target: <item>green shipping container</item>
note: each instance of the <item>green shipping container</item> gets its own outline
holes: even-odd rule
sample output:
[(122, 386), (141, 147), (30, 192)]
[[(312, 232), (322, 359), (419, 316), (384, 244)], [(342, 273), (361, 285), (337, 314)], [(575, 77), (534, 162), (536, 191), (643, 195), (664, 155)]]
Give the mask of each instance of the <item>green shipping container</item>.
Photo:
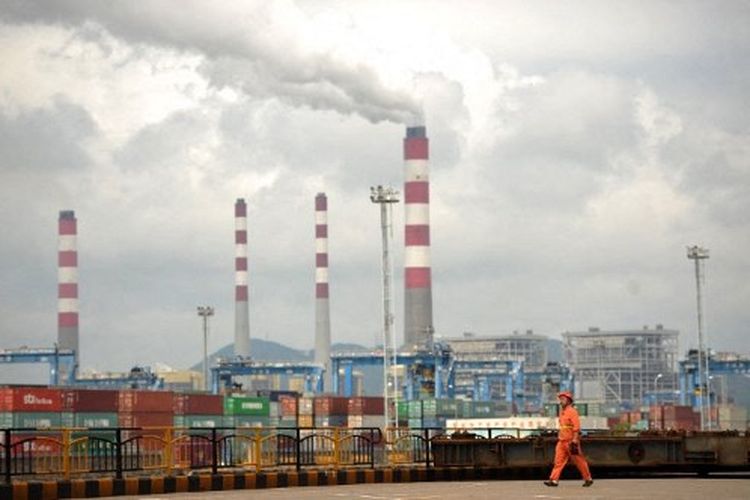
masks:
[(217, 415), (185, 415), (183, 427), (209, 428), (222, 427), (224, 417)]
[(223, 426), (226, 427), (242, 428), (255, 427), (270, 427), (270, 417), (243, 415), (238, 415), (236, 416), (225, 416), (223, 420)]
[(460, 416), (460, 410), (459, 408), (462, 402), (455, 399), (428, 399), (423, 401), (423, 418), (428, 417), (450, 417), (454, 418)]
[(267, 417), (270, 415), (270, 406), (268, 398), (235, 396), (229, 396), (224, 399), (224, 416), (245, 415)]
[(0, 421), (2, 423), (1, 427), (26, 428), (57, 428), (62, 427), (62, 414), (58, 412), (25, 412), (7, 413), (0, 414)]
[(422, 427), (422, 419), (420, 418), (412, 418), (408, 419), (408, 427), (411, 428), (418, 428)]
[(118, 417), (117, 413), (97, 412), (88, 412), (84, 413), (72, 413), (73, 423), (72, 427), (99, 428), (114, 428), (118, 426)]
[(420, 419), (421, 421), (422, 416), (423, 402), (420, 400), (413, 400), (408, 402), (408, 415), (409, 419)]
[(408, 402), (400, 399), (397, 403), (397, 415), (399, 420), (403, 420), (408, 419), (409, 413), (409, 409)]

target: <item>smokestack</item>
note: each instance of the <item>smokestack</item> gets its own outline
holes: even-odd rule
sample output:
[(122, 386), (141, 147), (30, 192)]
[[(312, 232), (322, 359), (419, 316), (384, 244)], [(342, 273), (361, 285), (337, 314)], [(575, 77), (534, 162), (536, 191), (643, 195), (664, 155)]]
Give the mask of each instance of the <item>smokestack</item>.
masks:
[(246, 205), (244, 199), (240, 198), (236, 200), (235, 209), (235, 320), (234, 353), (235, 357), (250, 357), (250, 350), (249, 318), (248, 295), (248, 273), (247, 250), (247, 228)]
[(315, 198), (315, 216), (316, 284), (316, 317), (315, 340), (315, 362), (325, 365), (324, 386), (329, 384), (332, 379), (330, 357), (330, 345), (331, 341), (330, 324), (329, 290), (328, 275), (328, 236), (327, 213), (327, 196), (323, 193), (318, 193)]
[(404, 345), (408, 348), (428, 349), (432, 347), (433, 333), (430, 248), (429, 209), (429, 176), (428, 171), (429, 145), (425, 126), (407, 127), (404, 142), (405, 179), (404, 191), (405, 213), (405, 290)]
[(77, 254), (77, 222), (74, 211), (60, 211), (58, 229), (58, 339), (57, 344), (60, 349), (71, 349), (75, 351), (75, 365), (78, 366), (79, 354), (79, 314), (78, 291)]

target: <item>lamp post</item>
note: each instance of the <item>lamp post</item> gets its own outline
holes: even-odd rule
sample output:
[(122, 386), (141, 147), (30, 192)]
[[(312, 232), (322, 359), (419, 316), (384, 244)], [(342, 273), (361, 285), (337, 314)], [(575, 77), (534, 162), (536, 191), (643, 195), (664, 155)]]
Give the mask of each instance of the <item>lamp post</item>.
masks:
[(208, 389), (208, 375), (209, 371), (208, 366), (208, 351), (207, 347), (208, 325), (208, 318), (214, 315), (214, 308), (210, 306), (197, 306), (197, 314), (202, 317), (203, 325), (203, 370), (204, 380), (203, 389), (207, 391)]
[[(380, 205), (381, 219), (383, 292), (383, 365), (384, 417), (386, 429), (392, 425), (389, 405), (392, 399), (389, 394), (388, 385), (388, 377), (391, 366), (395, 366), (397, 361), (396, 345), (393, 330), (394, 316), (391, 311), (392, 293), (392, 263), (390, 255), (390, 242), (392, 238), (391, 209), (393, 205), (399, 201), (399, 192), (393, 188), (379, 185), (371, 188), (370, 198), (372, 202)], [(395, 426), (398, 422), (397, 407), (397, 396), (398, 380), (394, 373), (394, 385), (396, 389), (394, 415)]]
[(660, 405), (659, 404), (659, 402), (658, 381), (663, 377), (663, 373), (658, 373), (660, 374), (657, 374), (654, 380), (654, 386), (655, 398), (656, 406)]
[(711, 409), (710, 396), (707, 400), (704, 393), (707, 391), (709, 372), (709, 351), (704, 345), (703, 321), (702, 300), (702, 289), (701, 285), (704, 280), (703, 265), (703, 261), (709, 258), (709, 250), (696, 245), (687, 247), (687, 258), (695, 262), (696, 293), (697, 301), (698, 353), (698, 368), (700, 395), (700, 407), (701, 431), (711, 427)]

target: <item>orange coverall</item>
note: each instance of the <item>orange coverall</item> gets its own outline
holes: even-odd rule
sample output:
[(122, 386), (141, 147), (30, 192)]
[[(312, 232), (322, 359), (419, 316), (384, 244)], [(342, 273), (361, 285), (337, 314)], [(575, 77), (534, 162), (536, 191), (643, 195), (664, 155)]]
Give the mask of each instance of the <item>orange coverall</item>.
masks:
[[(574, 464), (581, 474), (584, 480), (591, 480), (591, 475), (586, 461), (582, 454), (580, 447), (580, 419), (577, 411), (572, 404), (560, 409), (558, 441), (555, 452), (554, 466), (549, 479), (553, 481), (558, 481), (563, 469), (569, 460)], [(570, 454), (570, 446), (573, 441), (579, 444), (579, 453), (575, 455)]]

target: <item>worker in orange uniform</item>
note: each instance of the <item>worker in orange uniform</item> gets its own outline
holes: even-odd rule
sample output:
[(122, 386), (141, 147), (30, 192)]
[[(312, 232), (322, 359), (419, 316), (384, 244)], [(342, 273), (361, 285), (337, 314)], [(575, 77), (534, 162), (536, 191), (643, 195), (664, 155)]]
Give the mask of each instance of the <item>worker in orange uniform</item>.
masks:
[(555, 451), (554, 466), (548, 480), (543, 483), (551, 487), (556, 487), (563, 469), (569, 460), (577, 467), (584, 480), (583, 487), (590, 487), (593, 483), (588, 465), (582, 453), (580, 443), (580, 421), (578, 413), (573, 404), (573, 394), (567, 391), (558, 394), (558, 399), (561, 407), (559, 417), (559, 427), (558, 440)]

